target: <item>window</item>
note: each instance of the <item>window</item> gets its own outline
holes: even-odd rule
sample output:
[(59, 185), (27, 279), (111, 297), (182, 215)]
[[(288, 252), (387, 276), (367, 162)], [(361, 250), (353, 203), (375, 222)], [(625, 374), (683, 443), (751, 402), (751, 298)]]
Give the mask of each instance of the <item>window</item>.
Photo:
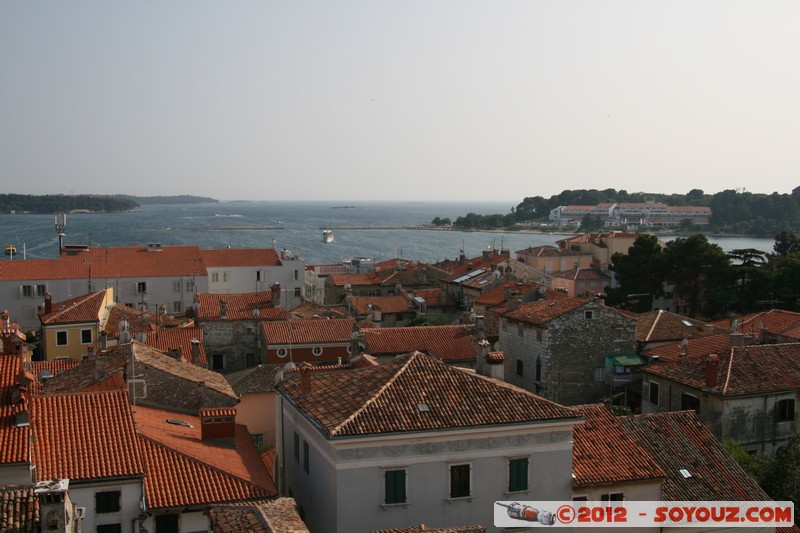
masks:
[(572, 497), (572, 501), (588, 501), (588, 496), (584, 495), (577, 495), (579, 496), (574, 496)]
[(121, 533), (122, 529), (120, 523), (115, 523), (111, 524), (104, 524), (96, 526), (96, 533)]
[(651, 381), (649, 385), (649, 401), (651, 404), (656, 406), (659, 405), (660, 389), (659, 383)]
[(189, 280), (185, 281), (185, 290), (187, 293), (191, 293), (195, 291), (195, 281), (193, 280)]
[(46, 294), (46, 286), (44, 285), (36, 285), (36, 296), (39, 297), (44, 297)]
[(179, 515), (175, 514), (170, 514), (168, 515), (160, 515), (155, 517), (155, 533), (179, 533)]
[(136, 286), (137, 294), (143, 294), (147, 292), (147, 286), (146, 282), (137, 282)]
[(535, 381), (539, 382), (541, 381), (542, 373), (542, 368), (541, 357), (537, 356), (535, 367)]
[(258, 281), (262, 281), (262, 273), (260, 270), (256, 270), (255, 273), (255, 280)]
[(470, 481), (471, 473), (471, 465), (469, 464), (450, 465), (450, 498), (456, 498), (469, 497), (471, 493)]
[(301, 288), (298, 287), (294, 289), (294, 296), (298, 298), (300, 297), (302, 293), (301, 292)]
[(224, 370), (224, 355), (219, 353), (211, 355), (212, 361), (212, 370)]
[(68, 344), (68, 332), (66, 331), (57, 331), (56, 334), (56, 345), (59, 346), (67, 346)]
[(256, 434), (251, 434), (251, 439), (252, 437), (253, 442), (257, 448), (263, 448), (264, 446), (264, 435), (263, 433), (260, 433)]
[(312, 350), (313, 355), (316, 356), (320, 356), (323, 352), (323, 348), (318, 346), (315, 346)]
[(255, 360), (255, 353), (249, 352), (245, 354), (246, 362), (246, 366), (247, 368), (251, 368), (255, 366), (256, 365)]
[(219, 282), (219, 273), (217, 272), (212, 272), (211, 277), (211, 281), (215, 283)]
[(106, 491), (104, 492), (99, 492), (95, 493), (95, 512), (98, 514), (120, 512), (120, 491)]
[(508, 492), (527, 491), (528, 489), (528, 458), (518, 458), (509, 460), (509, 473)]
[(298, 270), (294, 270), (293, 273), (293, 278), (294, 280), (298, 280), (299, 278), (299, 272)]
[(92, 342), (92, 330), (90, 329), (82, 329), (81, 332), (81, 344), (91, 344)]
[(287, 349), (285, 348), (278, 348), (276, 352), (277, 356), (281, 358), (285, 358), (288, 353)]
[(699, 414), (700, 410), (700, 402), (699, 398), (689, 394), (683, 393), (681, 395), (681, 410), (693, 410)]
[(795, 409), (795, 399), (784, 399), (777, 402), (776, 407), (776, 422), (787, 422), (794, 421), (795, 415), (794, 411)]
[(516, 363), (516, 374), (519, 376), (523, 376), (524, 366), (524, 364), (522, 360), (517, 360)]
[(20, 286), (20, 295), (23, 297), (32, 297), (33, 295), (33, 289), (31, 285), (24, 285)]
[(173, 285), (172, 283), (173, 288), (173, 292), (181, 293), (181, 281), (173, 281)]
[(605, 380), (605, 367), (596, 367), (594, 373), (594, 381), (597, 382), (601, 382)]
[(584, 312), (584, 317), (586, 320), (590, 320), (594, 318), (594, 312), (593, 310), (589, 310)]
[(384, 472), (384, 503), (388, 505), (395, 504), (401, 504), (406, 503), (406, 477), (407, 473), (405, 469), (389, 470)]
[(294, 457), (296, 462), (299, 463), (300, 457), (300, 443), (299, 434), (296, 432), (294, 432)]
[(611, 493), (601, 494), (601, 501), (604, 502), (624, 501), (624, 493), (619, 492), (617, 493)]
[(223, 282), (228, 282), (229, 278), (229, 271), (228, 273), (227, 271), (222, 273), (223, 275)]
[(308, 474), (310, 469), (309, 464), (309, 445), (307, 441), (303, 441), (303, 467), (304, 471)]
[(180, 301), (173, 301), (172, 308), (174, 313), (179, 313), (183, 311), (183, 303)]

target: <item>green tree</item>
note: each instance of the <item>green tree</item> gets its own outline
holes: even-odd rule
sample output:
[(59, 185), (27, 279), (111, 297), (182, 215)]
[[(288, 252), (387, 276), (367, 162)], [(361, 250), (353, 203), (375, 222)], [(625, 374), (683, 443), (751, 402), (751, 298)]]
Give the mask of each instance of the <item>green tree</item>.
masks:
[(588, 214), (583, 217), (579, 228), (583, 231), (595, 231), (603, 228), (603, 222), (600, 217), (595, 215)]
[(722, 444), (731, 456), (748, 475), (761, 485), (764, 478), (765, 470), (767, 466), (772, 458), (761, 454), (751, 454), (741, 446), (730, 439), (726, 439)]
[(732, 268), (735, 273), (736, 310), (740, 313), (746, 313), (760, 309), (758, 302), (767, 299), (769, 289), (768, 274), (765, 266), (768, 261), (767, 254), (759, 250), (750, 248), (751, 249), (738, 249), (729, 251), (728, 256), (732, 263)]
[[(762, 486), (769, 496), (778, 501), (793, 501), (796, 509), (800, 501), (800, 433), (794, 432), (789, 438), (787, 443), (779, 449), (772, 460), (765, 466)], [(800, 523), (800, 513), (795, 512), (795, 520), (796, 524)]]
[(653, 298), (663, 295), (663, 283), (665, 278), (663, 249), (657, 237), (653, 235), (640, 235), (634, 242), (627, 254), (615, 253), (612, 257), (612, 269), (615, 273), (618, 288), (607, 290), (607, 303), (623, 308), (629, 308), (637, 312), (651, 311)]
[(674, 284), (675, 290), (690, 306), (689, 314), (692, 318), (702, 314), (709, 317), (722, 314), (733, 299), (732, 290), (732, 272), (730, 259), (720, 246), (709, 243), (706, 237), (699, 233), (686, 238), (678, 238), (667, 243), (664, 252), (666, 280)]

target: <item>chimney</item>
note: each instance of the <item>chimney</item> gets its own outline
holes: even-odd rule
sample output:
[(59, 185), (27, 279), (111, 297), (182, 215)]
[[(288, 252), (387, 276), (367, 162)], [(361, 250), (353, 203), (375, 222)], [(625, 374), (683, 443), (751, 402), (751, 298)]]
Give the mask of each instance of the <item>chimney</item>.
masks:
[(311, 381), (311, 367), (306, 362), (299, 367), (300, 375), (301, 395), (306, 396), (312, 392)]
[(220, 299), (219, 304), (220, 310), (219, 312), (220, 318), (224, 319), (227, 318), (227, 303), (224, 299)]
[(101, 330), (100, 333), (100, 347), (101, 351), (103, 351), (107, 349), (107, 340), (108, 334), (105, 330)]
[(718, 356), (715, 354), (709, 354), (706, 361), (705, 378), (705, 384), (707, 388), (714, 388), (717, 383), (717, 378), (719, 363)]
[(275, 309), (281, 307), (281, 288), (280, 284), (276, 282), (271, 287), (271, 293), (272, 305)]
[(3, 325), (1, 326), (5, 329), (10, 329), (10, 313), (8, 310), (4, 310), (0, 316), (0, 318), (2, 318)]
[(199, 366), (201, 365), (200, 356), (200, 341), (195, 338), (191, 338), (191, 351), (192, 363)]
[(372, 312), (371, 314), (372, 322), (379, 324), (382, 322), (382, 313), (381, 306), (377, 304), (372, 304)]
[(173, 348), (169, 348), (168, 353), (169, 356), (179, 361), (182, 359), (181, 355), (181, 351), (179, 347), (171, 347)]
[(459, 255), (459, 261), (458, 259), (459, 264), (463, 264), (466, 263), (466, 257), (463, 249), (461, 249)]
[(236, 423), (235, 422), (236, 410), (233, 408), (200, 408), (199, 415), (201, 422), (201, 439), (204, 441), (212, 441), (231, 446), (235, 446)]
[(741, 347), (745, 345), (745, 335), (741, 333), (730, 333), (729, 338), (729, 343), (731, 347)]
[(44, 300), (44, 314), (48, 314), (52, 312), (53, 309), (52, 304), (53, 295), (51, 293), (47, 292), (45, 295)]
[(519, 308), (519, 292), (515, 289), (509, 290), (506, 300), (506, 306), (509, 311), (513, 311)]

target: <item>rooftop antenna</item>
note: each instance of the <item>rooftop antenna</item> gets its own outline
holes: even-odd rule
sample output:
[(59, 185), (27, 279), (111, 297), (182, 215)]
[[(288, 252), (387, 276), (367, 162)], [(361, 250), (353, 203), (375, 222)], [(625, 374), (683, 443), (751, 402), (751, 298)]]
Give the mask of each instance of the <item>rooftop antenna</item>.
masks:
[(63, 242), (65, 234), (66, 222), (66, 214), (62, 212), (56, 212), (55, 215), (55, 228), (58, 235), (59, 243), (59, 255), (61, 255), (63, 250)]

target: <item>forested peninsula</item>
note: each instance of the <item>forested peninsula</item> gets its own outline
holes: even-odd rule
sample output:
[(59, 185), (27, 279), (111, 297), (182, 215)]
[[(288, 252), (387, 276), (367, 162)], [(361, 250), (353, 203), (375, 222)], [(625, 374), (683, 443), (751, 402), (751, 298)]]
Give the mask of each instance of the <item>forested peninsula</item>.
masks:
[(0, 213), (19, 213), (46, 214), (60, 212), (121, 212), (134, 210), (145, 204), (186, 204), (217, 202), (219, 201), (211, 198), (186, 195), (174, 196), (150, 196), (146, 197), (125, 195), (35, 195), (13, 194), (0, 194)]
[(682, 221), (680, 225), (672, 231), (744, 235), (763, 237), (771, 237), (782, 231), (800, 232), (800, 185), (787, 194), (775, 192), (771, 194), (754, 193), (743, 190), (727, 190), (714, 194), (707, 194), (699, 189), (694, 189), (685, 194), (662, 194), (641, 192), (629, 193), (624, 190), (607, 189), (603, 190), (566, 190), (548, 199), (538, 196), (526, 198), (506, 214), (481, 215), (472, 212), (453, 221), (448, 218), (435, 218), (432, 222), (433, 226), (448, 227), (461, 230), (514, 229), (546, 228), (551, 231), (555, 229), (590, 231), (627, 228), (612, 228), (605, 225), (604, 221), (594, 216), (586, 216), (578, 227), (556, 228), (549, 221), (550, 212), (560, 206), (576, 205), (589, 206), (604, 203), (635, 203), (654, 202), (674, 206), (695, 206), (710, 207), (712, 212), (709, 225), (697, 225), (688, 220)]

